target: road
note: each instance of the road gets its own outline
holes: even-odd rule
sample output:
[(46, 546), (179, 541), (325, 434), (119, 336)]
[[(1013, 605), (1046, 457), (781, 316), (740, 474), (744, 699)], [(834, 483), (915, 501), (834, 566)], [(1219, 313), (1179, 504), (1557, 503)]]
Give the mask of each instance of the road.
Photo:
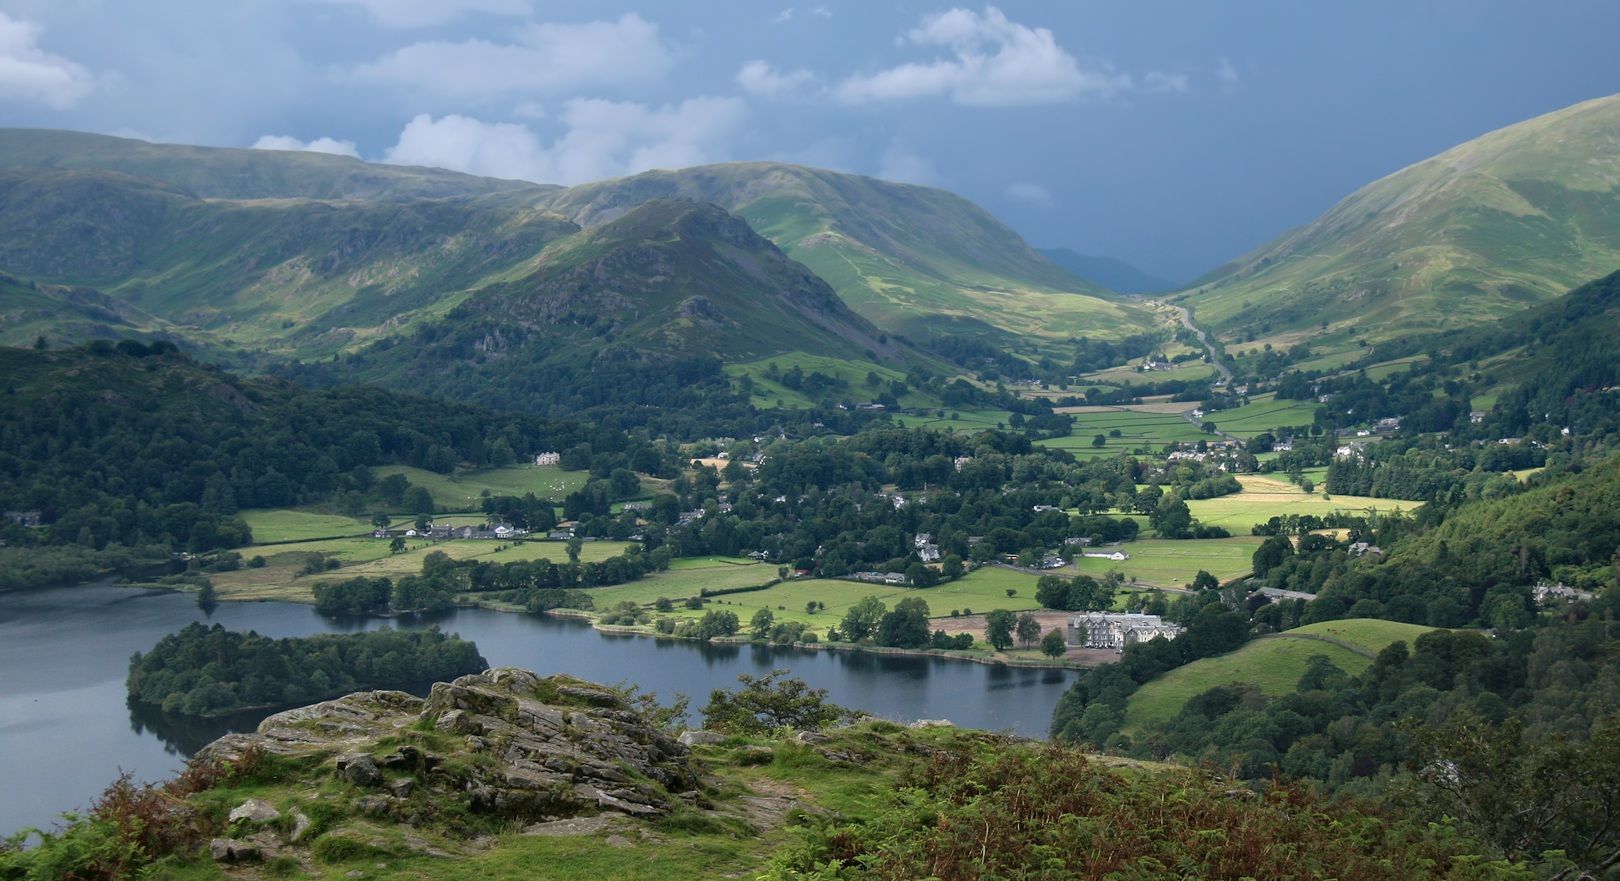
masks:
[(1209, 362), (1214, 365), (1229, 385), (1233, 380), (1233, 373), (1219, 358), (1215, 349), (1211, 344), (1205, 331), (1193, 323), (1189, 310), (1180, 306), (1169, 306), (1178, 313), (1180, 320), (1184, 327), (1195, 334), (1201, 345), (1205, 349)]

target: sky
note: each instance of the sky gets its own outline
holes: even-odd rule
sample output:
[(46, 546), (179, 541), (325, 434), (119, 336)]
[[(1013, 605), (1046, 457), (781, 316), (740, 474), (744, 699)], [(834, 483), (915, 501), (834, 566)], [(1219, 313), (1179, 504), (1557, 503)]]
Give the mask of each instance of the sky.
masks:
[(979, 203), (1037, 245), (1116, 257), (1171, 280), (1187, 281), (1307, 221), (1365, 183), (1492, 129), (1620, 90), (1620, 4), (1607, 0), (1233, 0), (1003, 0), (992, 5), (886, 0), (0, 0), (0, 125), (77, 129), (184, 144), (317, 150), (558, 184), (727, 160), (790, 161), (950, 189)]

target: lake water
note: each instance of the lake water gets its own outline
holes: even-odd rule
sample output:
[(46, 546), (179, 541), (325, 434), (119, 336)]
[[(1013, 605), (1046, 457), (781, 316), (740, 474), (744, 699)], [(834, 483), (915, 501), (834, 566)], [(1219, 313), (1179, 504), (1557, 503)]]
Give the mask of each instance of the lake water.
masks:
[[(310, 606), (286, 603), (223, 603), (206, 618), (191, 595), (94, 584), (0, 595), (0, 836), (27, 826), (48, 826), (60, 812), (84, 807), (122, 770), (144, 781), (170, 776), (196, 749), (227, 731), (251, 730), (265, 713), (199, 724), (128, 707), (124, 685), (129, 657), (193, 620), (206, 620), (275, 637), (427, 625), (373, 620), (345, 624), (322, 619)], [(443, 629), (474, 641), (491, 665), (521, 667), (545, 674), (561, 672), (604, 683), (632, 683), (667, 698), (682, 692), (700, 707), (711, 689), (735, 687), (737, 675), (785, 668), (812, 685), (828, 689), (830, 700), (900, 722), (939, 717), (969, 726), (1043, 737), (1055, 702), (1074, 676), (1072, 671), (985, 665), (957, 660), (836, 651), (810, 651), (753, 646), (720, 646), (601, 633), (580, 621), (464, 609), (436, 621)]]

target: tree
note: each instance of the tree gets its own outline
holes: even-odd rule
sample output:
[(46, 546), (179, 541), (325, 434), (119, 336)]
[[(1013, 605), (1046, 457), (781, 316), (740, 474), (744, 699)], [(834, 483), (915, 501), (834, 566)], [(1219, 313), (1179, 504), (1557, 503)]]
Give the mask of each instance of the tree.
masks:
[(411, 486), (404, 494), (402, 503), (407, 512), (414, 514), (432, 514), (436, 510), (431, 493), (426, 488), (419, 486)]
[(840, 629), (848, 642), (858, 642), (872, 635), (876, 630), (887, 608), (882, 601), (873, 596), (866, 596), (851, 606), (842, 619)]
[(673, 601), (667, 597), (661, 596), (655, 599), (654, 607), (657, 612), (669, 612), (673, 610), (674, 606)]
[(1018, 616), (1015, 626), (1015, 634), (1019, 643), (1026, 647), (1032, 646), (1041, 637), (1041, 626), (1032, 613), (1024, 612)]
[(740, 621), (734, 612), (722, 610), (710, 610), (700, 619), (697, 629), (698, 638), (706, 641), (716, 637), (723, 637), (735, 635), (740, 628)]
[(1184, 500), (1174, 491), (1162, 497), (1149, 516), (1149, 523), (1162, 537), (1174, 539), (1186, 537), (1190, 530), (1192, 522), (1190, 510)]
[(1196, 591), (1215, 589), (1219, 588), (1219, 582), (1217, 578), (1210, 573), (1201, 569), (1196, 574), (1191, 584), (1192, 589)]
[(382, 478), (377, 485), (379, 495), (385, 504), (392, 506), (401, 505), (406, 493), (411, 487), (409, 480), (404, 474), (395, 473)]
[(1103, 434), (1096, 434), (1091, 441), (1091, 446), (1094, 448), (1101, 448), (1107, 445), (1107, 437)]
[(217, 608), (218, 602), (216, 590), (211, 581), (204, 579), (197, 595), (197, 604), (206, 616), (211, 616), (212, 612)]
[(804, 730), (817, 730), (854, 715), (851, 711), (826, 700), (826, 690), (811, 688), (800, 678), (787, 678), (788, 670), (776, 669), (763, 676), (739, 675), (743, 687), (735, 691), (712, 690), (708, 704), (702, 710), (705, 727), (728, 734), (762, 734), (786, 727)]
[(1066, 641), (1063, 632), (1059, 629), (1053, 629), (1045, 634), (1040, 640), (1040, 648), (1043, 654), (1050, 658), (1056, 659), (1065, 655), (1067, 650)]
[(577, 537), (568, 539), (566, 546), (566, 551), (568, 558), (571, 563), (578, 563), (583, 545), (583, 540)]
[(401, 536), (394, 536), (390, 543), (390, 554), (396, 554), (406, 549), (406, 540)]
[(806, 602), (806, 610), (807, 614), (815, 614), (818, 607), (818, 601), (812, 600)]
[(1008, 650), (1013, 644), (1013, 633), (1016, 623), (1016, 617), (1013, 612), (999, 608), (987, 614), (986, 619), (986, 638), (996, 650)]
[(754, 613), (750, 620), (750, 630), (752, 638), (758, 640), (768, 639), (774, 624), (774, 615), (769, 608), (761, 608)]
[(376, 529), (385, 530), (392, 524), (392, 518), (386, 513), (379, 513), (370, 520)]
[(1266, 538), (1251, 556), (1254, 575), (1259, 578), (1263, 578), (1274, 568), (1279, 566), (1295, 553), (1293, 545), (1288, 536), (1274, 535)]
[(883, 615), (878, 626), (877, 642), (882, 645), (903, 648), (919, 648), (929, 644), (931, 637), (928, 618), (928, 607), (925, 601), (917, 597), (908, 597), (900, 601), (893, 610)]
[(941, 573), (945, 579), (955, 579), (960, 577), (964, 574), (965, 568), (962, 558), (956, 554), (948, 554), (943, 559), (941, 565)]

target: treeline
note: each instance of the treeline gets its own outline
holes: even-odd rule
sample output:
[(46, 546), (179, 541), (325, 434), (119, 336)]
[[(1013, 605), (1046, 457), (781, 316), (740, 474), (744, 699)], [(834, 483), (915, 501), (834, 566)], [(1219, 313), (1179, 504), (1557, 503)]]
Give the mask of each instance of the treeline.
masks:
[(162, 639), (150, 651), (132, 656), (126, 683), (130, 699), (188, 716), (214, 716), (248, 708), (303, 704), (365, 689), (388, 688), (449, 679), (488, 667), (473, 643), (443, 634), (436, 628), (424, 631), (390, 631), (280, 639), (195, 623)]
[[(397, 579), (361, 577), (316, 583), (313, 589), (318, 613), (333, 617), (364, 616), (441, 612), (452, 607), (457, 593), (493, 594), (496, 599), (525, 606), (531, 613), (557, 608), (594, 609), (594, 605), (586, 589), (625, 583), (668, 568), (674, 552), (666, 546), (649, 552), (635, 544), (622, 554), (599, 561), (579, 562), (576, 558), (554, 563), (548, 559), (499, 563), (480, 560), (456, 561), (442, 551), (431, 551), (423, 560), (421, 573)], [(577, 556), (579, 543), (572, 543), (564, 549), (570, 558)]]
[(7, 376), (0, 408), (0, 509), (40, 512), (46, 527), (19, 536), (30, 543), (77, 544), (88, 547), (159, 545), (193, 552), (244, 545), (252, 536), (235, 512), (249, 507), (274, 507), (349, 497), (377, 498), (389, 488), (372, 471), (373, 466), (398, 463), (448, 473), (459, 465), (501, 465), (521, 461), (538, 450), (570, 450), (575, 464), (607, 477), (616, 469), (639, 466), (654, 473), (673, 474), (678, 464), (673, 448), (648, 438), (571, 421), (553, 423), (365, 387), (308, 391), (273, 380), (240, 378), (194, 362), (169, 346), (102, 342), (58, 352), (0, 348), (0, 368)]

